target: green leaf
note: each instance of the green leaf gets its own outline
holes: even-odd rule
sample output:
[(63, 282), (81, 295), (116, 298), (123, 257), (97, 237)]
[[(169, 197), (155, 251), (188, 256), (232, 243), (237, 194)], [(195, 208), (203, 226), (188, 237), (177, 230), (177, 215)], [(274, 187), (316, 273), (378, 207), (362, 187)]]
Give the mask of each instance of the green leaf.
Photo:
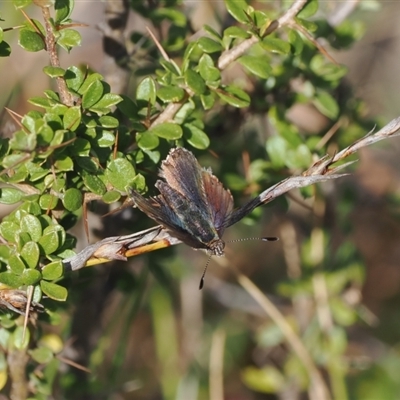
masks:
[(55, 0), (55, 6), (54, 4), (55, 14), (55, 25), (58, 25), (65, 21), (66, 22), (69, 18), (73, 9), (74, 5), (74, 0)]
[(59, 171), (73, 171), (74, 169), (74, 165), (73, 160), (69, 157), (63, 154), (61, 154), (57, 160), (54, 163), (55, 168)]
[(83, 201), (83, 196), (80, 190), (74, 188), (70, 188), (65, 192), (64, 197), (62, 200), (63, 204), (66, 209), (67, 210), (73, 212), (81, 208)]
[(91, 146), (89, 141), (85, 139), (79, 138), (77, 138), (73, 143), (71, 148), (73, 156), (74, 155), (83, 156), (87, 156), (90, 154)]
[(108, 165), (106, 171), (106, 175), (109, 181), (115, 188), (119, 190), (124, 191), (126, 186), (128, 186), (133, 180), (136, 174), (133, 165), (126, 159), (122, 158), (118, 158), (111, 161)]
[(298, 33), (296, 30), (291, 29), (289, 32), (288, 37), (289, 41), (293, 48), (293, 51), (292, 51), (294, 55), (300, 55), (304, 47), (304, 43), (302, 38)]
[(1, 42), (0, 43), (0, 57), (8, 57), (11, 53), (11, 48), (9, 44), (7, 42), (3, 41)]
[(36, 216), (29, 214), (27, 214), (21, 218), (20, 226), (22, 232), (25, 232), (29, 234), (31, 238), (34, 242), (38, 242), (42, 236), (42, 228), (41, 224), (39, 220)]
[(286, 140), (279, 136), (272, 136), (267, 140), (266, 149), (270, 158), (272, 164), (274, 168), (279, 169), (285, 166), (286, 164), (287, 149), (288, 147)]
[(231, 85), (223, 89), (219, 89), (215, 92), (219, 95), (218, 96), (232, 106), (240, 108), (244, 107), (248, 107), (250, 104), (250, 98), (248, 94), (241, 89), (235, 86)]
[(203, 25), (203, 29), (211, 36), (216, 40), (219, 41), (222, 39), (221, 35), (213, 28), (210, 26), (206, 24), (207, 25)]
[(7, 263), (7, 261), (10, 256), (11, 252), (11, 248), (9, 245), (5, 244), (0, 244), (0, 260), (5, 263)]
[(19, 130), (14, 133), (12, 138), (10, 140), (9, 145), (10, 143), (10, 148), (14, 150), (31, 151), (35, 149), (37, 144), (36, 135), (32, 133), (28, 133), (22, 130)]
[(13, 3), (16, 8), (23, 8), (30, 4), (31, 4), (32, 0), (13, 0)]
[(185, 124), (184, 127), (184, 137), (187, 142), (192, 146), (195, 148), (200, 149), (205, 149), (209, 147), (210, 142), (209, 138), (206, 133), (197, 127), (193, 124)]
[(80, 45), (81, 43), (81, 36), (79, 32), (73, 29), (63, 29), (59, 31), (60, 35), (57, 41), (57, 44), (69, 52), (72, 48)]
[(185, 82), (188, 87), (196, 94), (200, 95), (201, 94), (205, 92), (206, 86), (204, 81), (199, 74), (191, 69), (189, 69), (185, 71)]
[(39, 253), (39, 248), (37, 244), (33, 241), (28, 241), (30, 242), (25, 243), (20, 253), (22, 259), (26, 265), (30, 268), (34, 269), (38, 265), (40, 252)]
[(183, 133), (180, 125), (173, 123), (162, 123), (151, 128), (148, 132), (152, 132), (151, 133), (156, 135), (159, 137), (169, 140), (176, 140), (181, 138)]
[(72, 66), (66, 70), (64, 77), (66, 81), (67, 85), (68, 88), (76, 92), (78, 92), (79, 89), (84, 81), (85, 75), (78, 67)]
[(45, 294), (50, 298), (57, 301), (65, 301), (67, 298), (68, 294), (67, 289), (59, 285), (43, 280), (40, 282), (40, 286), (44, 294)]
[(314, 15), (318, 10), (318, 0), (308, 0), (306, 4), (297, 15), (297, 17), (302, 18), (308, 18)]
[(281, 39), (268, 36), (264, 38), (263, 38), (261, 42), (260, 43), (263, 48), (274, 53), (283, 54), (288, 54), (290, 51), (290, 44), (287, 42)]
[(57, 196), (50, 194), (45, 194), (40, 197), (39, 202), (41, 209), (46, 210), (52, 210), (56, 208), (59, 200)]
[(14, 242), (16, 239), (16, 234), (20, 232), (20, 229), (19, 225), (15, 224), (14, 222), (8, 221), (3, 221), (0, 225), (0, 233), (3, 238), (9, 242)]
[(19, 40), (18, 42), (21, 47), (26, 50), (32, 52), (37, 52), (42, 50), (45, 49), (45, 43), (42, 37), (38, 33), (25, 28), (21, 28), (19, 32)]
[(83, 156), (75, 159), (76, 164), (83, 169), (85, 173), (89, 173), (93, 174), (97, 173), (98, 169), (98, 165), (97, 164), (92, 158), (88, 157), (83, 157)]
[(0, 188), (0, 203), (10, 205), (10, 204), (14, 204), (18, 202), (23, 198), (24, 194), (23, 192), (18, 189), (10, 187), (2, 187), (4, 188)]
[(246, 14), (246, 12), (248, 12), (249, 7), (245, 0), (225, 0), (225, 4), (228, 11), (233, 17), (233, 18), (242, 23), (249, 23), (248, 18)]
[(42, 275), (43, 279), (50, 280), (55, 280), (61, 278), (63, 274), (63, 265), (61, 261), (62, 260), (58, 260), (45, 265), (42, 271)]
[(27, 348), (30, 340), (30, 330), (28, 329), (24, 329), (24, 327), (22, 326), (18, 326), (15, 330), (12, 335), (12, 342), (15, 348), (21, 350)]
[(48, 364), (54, 357), (54, 355), (52, 351), (46, 347), (40, 347), (33, 350), (29, 351), (29, 353), (33, 360), (40, 364)]
[(121, 198), (121, 194), (117, 191), (112, 190), (105, 193), (102, 197), (102, 201), (106, 203), (106, 204), (110, 204), (114, 203), (120, 199)]
[(224, 30), (224, 37), (238, 38), (242, 39), (246, 39), (250, 37), (252, 35), (245, 30), (244, 29), (237, 26), (231, 26)]
[(206, 37), (201, 37), (197, 42), (199, 47), (206, 53), (210, 53), (221, 52), (223, 49), (222, 44), (210, 38)]
[(166, 19), (170, 20), (175, 26), (184, 27), (185, 27), (187, 23), (187, 19), (184, 13), (172, 7), (170, 8), (165, 8), (157, 7), (159, 8), (155, 8), (155, 10), (152, 14), (152, 18), (154, 18), (159, 21)]
[(64, 76), (65, 72), (65, 71), (63, 68), (59, 67), (46, 66), (43, 68), (43, 72), (47, 75), (52, 78), (60, 77)]
[(211, 57), (207, 54), (203, 54), (199, 61), (199, 72), (201, 77), (206, 81), (217, 81), (221, 79), (221, 75), (219, 69), (214, 67), (214, 63)]
[(99, 118), (99, 122), (102, 127), (111, 129), (112, 128), (116, 128), (119, 126), (119, 122), (118, 119), (107, 115), (108, 116), (103, 116)]
[(301, 144), (295, 149), (290, 149), (287, 151), (286, 166), (294, 169), (305, 168), (312, 164), (312, 154), (308, 148), (305, 144)]
[(261, 78), (266, 79), (270, 76), (272, 69), (270, 65), (269, 60), (265, 57), (245, 55), (239, 58), (238, 62), (248, 69), (253, 74)]
[(18, 288), (22, 286), (23, 284), (22, 278), (20, 276), (8, 271), (6, 272), (1, 272), (0, 275), (0, 282), (6, 285), (11, 288)]
[(38, 270), (34, 269), (28, 269), (26, 270), (25, 270), (21, 276), (21, 277), (23, 284), (24, 285), (29, 286), (34, 285), (40, 281), (42, 277), (41, 273)]
[(146, 77), (148, 78), (143, 79), (138, 86), (136, 92), (136, 98), (137, 100), (141, 100), (152, 105), (154, 105), (156, 101), (156, 90), (155, 81), (150, 77)]
[(69, 107), (65, 113), (63, 119), (63, 125), (64, 129), (66, 129), (70, 131), (74, 131), (78, 128), (81, 121), (81, 108), (78, 106), (72, 106), (74, 107)]
[(101, 147), (111, 147), (115, 142), (115, 137), (113, 133), (109, 131), (104, 130), (96, 137), (98, 146)]
[(162, 86), (157, 92), (157, 96), (164, 102), (178, 102), (183, 99), (185, 95), (185, 91), (181, 88), (176, 86)]
[(99, 109), (103, 109), (107, 110), (102, 114), (109, 112), (111, 107), (123, 101), (122, 97), (116, 94), (111, 93), (107, 93), (102, 96), (102, 97), (95, 105), (95, 110)]
[(11, 255), (8, 261), (9, 266), (11, 271), (12, 272), (18, 275), (22, 274), (25, 269), (25, 265), (20, 256), (14, 254), (12, 255)]
[(97, 73), (91, 73), (87, 72), (85, 75), (85, 78), (82, 84), (79, 88), (78, 93), (83, 95), (88, 89), (93, 82), (103, 80), (103, 76), (101, 74)]
[(119, 110), (126, 116), (130, 117), (136, 114), (137, 112), (137, 107), (133, 100), (126, 96), (117, 96), (121, 99), (118, 105), (118, 110)]
[(28, 99), (28, 102), (39, 107), (46, 108), (53, 106), (52, 101), (42, 97), (32, 97)]
[(339, 114), (339, 108), (338, 104), (334, 98), (327, 92), (323, 91), (318, 91), (313, 101), (313, 103), (318, 110), (324, 115), (331, 119), (336, 119)]
[(209, 110), (210, 109), (214, 106), (215, 102), (215, 95), (212, 93), (207, 93), (209, 94), (204, 94), (200, 96), (200, 98), (202, 105), (205, 110)]
[(145, 132), (136, 134), (136, 141), (139, 147), (140, 148), (144, 150), (151, 150), (157, 148), (159, 145), (159, 138), (153, 132), (147, 131)]
[(107, 189), (103, 181), (96, 175), (85, 170), (83, 172), (82, 170), (82, 175), (84, 184), (88, 189), (90, 191), (95, 194), (102, 195), (106, 193)]
[(275, 393), (279, 392), (284, 388), (285, 382), (285, 378), (282, 374), (277, 368), (270, 366), (266, 366), (261, 369), (254, 367), (247, 367), (243, 370), (242, 375), (243, 381), (247, 387), (258, 392), (267, 393)]
[(318, 29), (318, 25), (315, 23), (311, 21), (305, 20), (307, 19), (297, 18), (296, 16), (295, 21), (297, 23), (306, 29), (307, 31), (312, 32), (316, 31)]
[(27, 160), (27, 155), (22, 153), (23, 154), (11, 154), (3, 158), (2, 163), (3, 167), (8, 168), (14, 168), (19, 165), (20, 165), (20, 163)]
[(102, 96), (104, 91), (104, 87), (102, 82), (99, 80), (94, 80), (96, 81), (92, 82), (86, 91), (83, 95), (82, 100), (82, 106), (84, 109), (88, 109), (97, 103), (98, 103)]
[[(162, 66), (167, 72), (171, 72), (174, 76), (179, 76), (180, 74), (180, 69), (176, 63), (172, 60), (169, 61), (162, 59), (159, 61)], [(193, 47), (192, 46), (191, 47), (189, 43), (189, 48)]]
[(57, 231), (53, 229), (49, 229), (39, 240), (38, 243), (42, 254), (47, 255), (54, 253), (59, 247), (60, 245), (59, 236)]

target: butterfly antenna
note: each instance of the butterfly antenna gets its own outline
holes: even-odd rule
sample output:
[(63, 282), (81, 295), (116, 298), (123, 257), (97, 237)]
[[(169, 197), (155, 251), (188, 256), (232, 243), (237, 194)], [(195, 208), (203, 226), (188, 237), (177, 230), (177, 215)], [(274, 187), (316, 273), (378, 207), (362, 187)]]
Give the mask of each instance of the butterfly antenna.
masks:
[(204, 284), (205, 275), (210, 261), (211, 259), (211, 255), (210, 255), (207, 261), (200, 280), (199, 289), (200, 291), (203, 288)]
[(277, 237), (250, 237), (248, 238), (242, 238), (228, 241), (227, 243), (232, 243), (245, 241), (252, 240), (270, 241), (277, 241), (280, 239)]

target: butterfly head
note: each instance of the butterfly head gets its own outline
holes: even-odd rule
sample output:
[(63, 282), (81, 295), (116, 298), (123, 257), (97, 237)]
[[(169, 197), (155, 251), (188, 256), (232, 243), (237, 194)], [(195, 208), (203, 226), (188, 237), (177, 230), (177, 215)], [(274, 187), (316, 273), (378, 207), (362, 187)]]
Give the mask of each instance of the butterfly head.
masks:
[(213, 256), (213, 255), (218, 256), (223, 256), (224, 254), (225, 242), (221, 239), (216, 239), (211, 242), (207, 244), (207, 250), (210, 255)]

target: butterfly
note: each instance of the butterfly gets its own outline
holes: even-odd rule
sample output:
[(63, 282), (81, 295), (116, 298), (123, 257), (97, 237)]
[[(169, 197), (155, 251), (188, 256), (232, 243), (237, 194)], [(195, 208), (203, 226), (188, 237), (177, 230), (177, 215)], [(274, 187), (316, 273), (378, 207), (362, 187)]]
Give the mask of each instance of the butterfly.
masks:
[[(170, 150), (169, 154), (166, 159), (162, 161), (161, 170), (159, 175), (162, 179), (158, 180), (155, 185), (161, 194), (154, 197), (146, 198), (134, 190), (130, 190), (130, 195), (139, 209), (166, 229), (174, 237), (195, 249), (205, 249), (211, 255), (220, 256), (224, 254), (225, 243), (222, 239), (222, 235), (227, 227), (235, 223), (246, 215), (259, 204), (259, 200), (255, 204), (254, 199), (242, 207), (234, 210), (233, 198), (230, 191), (224, 188), (222, 184), (209, 168), (202, 168), (193, 154), (184, 148), (179, 147)], [(276, 240), (276, 238), (264, 238), (268, 240)]]

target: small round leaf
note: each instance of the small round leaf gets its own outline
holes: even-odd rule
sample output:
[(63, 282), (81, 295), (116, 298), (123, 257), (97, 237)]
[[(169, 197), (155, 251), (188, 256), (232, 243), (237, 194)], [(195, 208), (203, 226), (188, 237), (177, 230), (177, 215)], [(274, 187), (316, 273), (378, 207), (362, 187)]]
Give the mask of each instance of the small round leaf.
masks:
[(58, 248), (60, 244), (58, 233), (54, 230), (49, 230), (42, 236), (38, 242), (39, 246), (40, 249), (43, 254), (48, 255), (54, 253)]
[(59, 200), (57, 196), (50, 194), (45, 194), (41, 196), (39, 200), (39, 204), (42, 210), (51, 210), (55, 208), (56, 208), (58, 201)]
[(54, 300), (61, 301), (65, 301), (67, 298), (68, 293), (66, 288), (57, 284), (56, 284), (43, 280), (40, 282), (40, 286), (44, 294), (45, 294), (49, 297)]
[(109, 191), (102, 196), (102, 201), (103, 201), (107, 204), (111, 204), (117, 201), (121, 198), (121, 194), (117, 191), (111, 190), (113, 191)]
[(20, 256), (19, 256), (15, 254), (11, 255), (8, 261), (11, 272), (12, 272), (18, 275), (22, 274), (25, 269), (25, 265)]
[(155, 83), (153, 79), (149, 77), (148, 77), (144, 79), (143, 79), (138, 86), (136, 92), (136, 99), (148, 102), (152, 105), (154, 105), (156, 100), (156, 88)]
[(124, 191), (126, 186), (133, 180), (136, 174), (133, 165), (126, 159), (122, 158), (118, 158), (111, 161), (108, 165), (106, 172), (107, 177), (109, 181), (115, 188), (119, 190)]
[(28, 286), (33, 285), (37, 283), (41, 280), (42, 276), (40, 272), (38, 270), (34, 269), (26, 269), (21, 276), (22, 281), (24, 285)]
[(95, 80), (95, 81), (91, 83), (87, 90), (83, 95), (82, 100), (82, 107), (86, 109), (88, 109), (97, 103), (98, 103), (102, 96), (104, 91), (103, 83), (99, 80)]
[(22, 326), (17, 326), (17, 327), (13, 333), (12, 338), (13, 343), (15, 347), (16, 348), (20, 350), (27, 348), (28, 345), (30, 340), (30, 333), (29, 329), (26, 329)]
[(3, 187), (5, 188), (0, 188), (0, 203), (5, 204), (14, 204), (20, 201), (23, 197), (24, 193), (18, 189), (10, 187)]
[(35, 242), (39, 241), (42, 236), (42, 228), (41, 224), (39, 220), (36, 216), (30, 214), (26, 214), (28, 215), (23, 216), (20, 223), (21, 231), (24, 232), (28, 233), (33, 241)]
[(37, 265), (39, 261), (39, 254), (40, 256), (39, 248), (36, 242), (32, 241), (28, 241), (30, 242), (25, 243), (20, 253), (21, 257), (26, 265), (30, 268), (36, 268)]
[(39, 347), (29, 352), (31, 356), (34, 360), (40, 364), (46, 364), (50, 362), (54, 357), (54, 356), (51, 350), (45, 347)]
[(74, 188), (70, 188), (65, 192), (64, 197), (62, 200), (64, 206), (68, 211), (72, 211), (72, 212), (77, 210), (82, 206), (83, 200), (83, 196), (80, 190)]
[(209, 138), (208, 137), (205, 132), (204, 132), (193, 124), (185, 124), (184, 127), (184, 135), (185, 139), (189, 144), (198, 149), (205, 149), (209, 146), (210, 142)]
[(172, 123), (163, 123), (153, 127), (148, 131), (158, 136), (159, 137), (169, 140), (176, 140), (181, 138), (182, 136), (182, 129), (178, 124)]
[(29, 30), (29, 29), (24, 28), (19, 31), (19, 45), (24, 49), (31, 52), (37, 52), (43, 50), (45, 47), (45, 43), (42, 37), (37, 32)]
[(50, 280), (54, 280), (60, 278), (63, 274), (63, 266), (61, 261), (57, 260), (46, 265), (42, 270), (42, 275), (43, 279)]

